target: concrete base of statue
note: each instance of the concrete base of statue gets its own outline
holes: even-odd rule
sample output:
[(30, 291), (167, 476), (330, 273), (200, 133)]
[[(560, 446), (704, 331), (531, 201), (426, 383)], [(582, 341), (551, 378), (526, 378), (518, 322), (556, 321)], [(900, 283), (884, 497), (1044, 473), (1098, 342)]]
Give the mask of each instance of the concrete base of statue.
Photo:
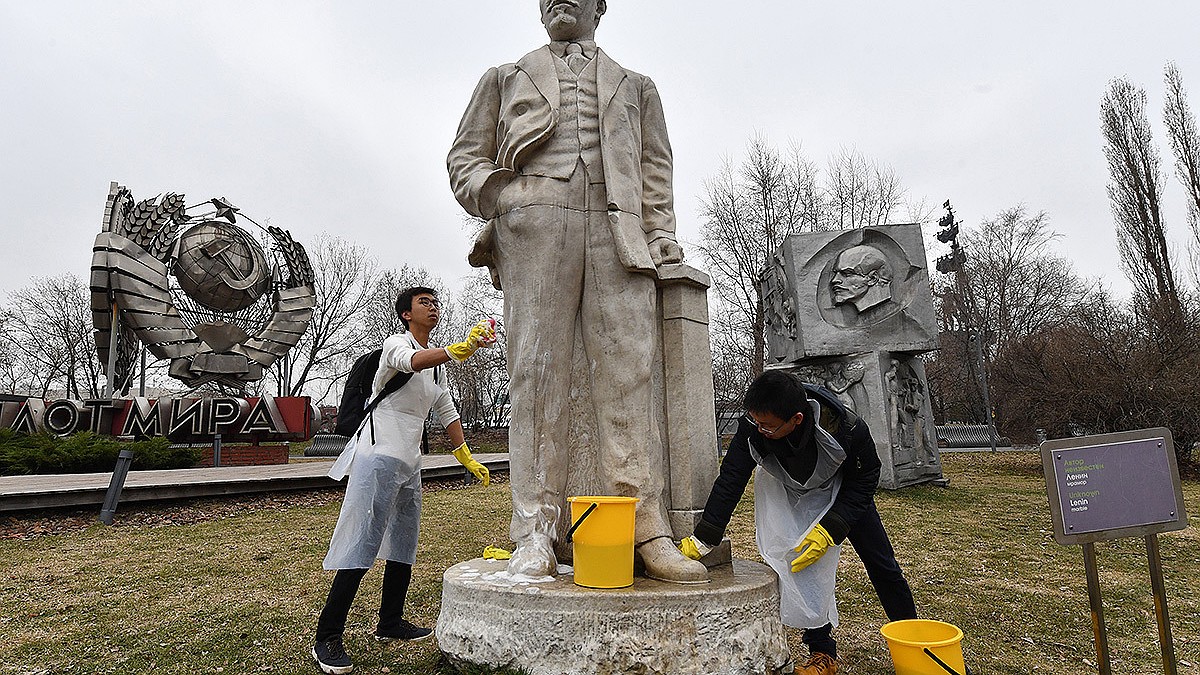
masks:
[(534, 675), (608, 675), (618, 673), (689, 675), (777, 675), (791, 672), (792, 665), (780, 616), (776, 573), (763, 564), (740, 560), (710, 570), (712, 582), (698, 585), (678, 585), (636, 576), (632, 587), (604, 591), (575, 586), (570, 567), (561, 566), (558, 577), (533, 578), (508, 575), (507, 562), (476, 559), (455, 565), (444, 573), (442, 607), (435, 634), (441, 651), (457, 666), (512, 667)]

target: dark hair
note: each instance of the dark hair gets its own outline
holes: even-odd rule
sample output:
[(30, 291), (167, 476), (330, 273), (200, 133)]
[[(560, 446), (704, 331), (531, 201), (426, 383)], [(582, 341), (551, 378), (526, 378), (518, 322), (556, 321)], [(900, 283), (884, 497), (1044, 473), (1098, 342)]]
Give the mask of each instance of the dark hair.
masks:
[[(800, 379), (793, 374), (780, 370), (767, 370), (760, 375), (749, 385), (743, 400), (744, 409), (749, 412), (764, 412), (772, 414), (782, 420), (788, 420), (798, 412), (809, 413), (809, 407), (807, 394)], [(805, 414), (806, 419), (811, 415)]]
[(431, 288), (420, 286), (416, 286), (405, 289), (401, 292), (397, 298), (395, 308), (398, 316), (407, 331), (409, 326), (408, 321), (403, 317), (403, 313), (412, 310), (412, 301), (415, 296), (428, 294), (437, 297), (437, 291)]

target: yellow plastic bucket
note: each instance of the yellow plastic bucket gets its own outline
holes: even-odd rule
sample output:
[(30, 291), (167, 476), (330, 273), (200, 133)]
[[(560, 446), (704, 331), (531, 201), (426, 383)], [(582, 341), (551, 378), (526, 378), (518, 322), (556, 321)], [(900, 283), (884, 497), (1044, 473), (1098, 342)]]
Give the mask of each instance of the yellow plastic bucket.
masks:
[(952, 673), (965, 675), (966, 669), (961, 647), (962, 631), (952, 624), (940, 621), (921, 619), (911, 619), (891, 622), (881, 627), (881, 632), (887, 641), (896, 675), (948, 675)]
[(569, 498), (573, 523), (571, 533), (574, 561), (574, 582), (579, 586), (602, 589), (623, 588), (633, 585), (634, 526), (637, 498), (612, 496), (578, 496)]

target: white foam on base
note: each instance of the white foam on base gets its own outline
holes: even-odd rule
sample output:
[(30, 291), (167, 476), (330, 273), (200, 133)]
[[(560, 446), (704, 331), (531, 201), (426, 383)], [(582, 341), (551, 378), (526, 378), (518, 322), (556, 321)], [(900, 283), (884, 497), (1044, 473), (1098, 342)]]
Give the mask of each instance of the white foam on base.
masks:
[[(477, 576), (479, 581), (486, 582), (498, 585), (517, 586), (532, 584), (550, 583), (555, 581), (557, 577), (551, 576), (546, 576), (536, 577), (519, 574), (511, 574), (505, 569), (483, 573)], [(460, 578), (467, 578), (467, 575), (460, 575)]]

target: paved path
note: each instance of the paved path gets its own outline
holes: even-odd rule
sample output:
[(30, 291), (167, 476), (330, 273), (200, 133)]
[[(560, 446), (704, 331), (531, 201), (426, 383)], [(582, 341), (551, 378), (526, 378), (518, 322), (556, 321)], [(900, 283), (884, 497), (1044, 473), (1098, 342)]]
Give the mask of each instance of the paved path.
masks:
[[(281, 465), (137, 471), (129, 471), (119, 503), (154, 500), (240, 494), (271, 491), (336, 487), (346, 485), (326, 477), (333, 460), (316, 460)], [(0, 512), (69, 506), (102, 505), (113, 473), (97, 473), (0, 477)], [(422, 477), (428, 479), (462, 477), (465, 471), (452, 455), (427, 455), (422, 457)], [(508, 470), (508, 453), (480, 453), (473, 455), (492, 472)]]

